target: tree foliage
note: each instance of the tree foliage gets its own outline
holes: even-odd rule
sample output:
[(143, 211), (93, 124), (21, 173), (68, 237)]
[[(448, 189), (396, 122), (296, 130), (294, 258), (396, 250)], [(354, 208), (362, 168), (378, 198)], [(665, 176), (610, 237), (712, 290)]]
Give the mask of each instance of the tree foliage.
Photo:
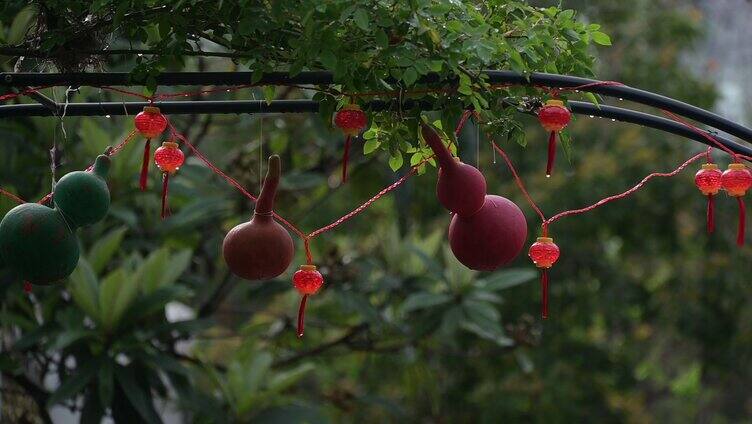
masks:
[[(315, 257), (327, 281), (324, 291), (310, 299), (306, 337), (299, 341), (293, 331), (298, 298), (287, 275), (265, 283), (249, 283), (230, 276), (219, 253), (222, 237), (232, 226), (248, 219), (251, 205), (191, 156), (171, 182), (172, 218), (160, 221), (158, 193), (137, 190), (141, 145), (132, 143), (114, 159), (110, 184), (113, 201), (109, 218), (81, 232), (83, 259), (74, 274), (60, 286), (37, 288), (28, 297), (13, 276), (1, 271), (2, 375), (3, 419), (35, 416), (54, 404), (76, 412), (87, 423), (108, 415), (118, 422), (154, 422), (174, 407), (190, 422), (688, 422), (693, 421), (742, 422), (748, 415), (750, 373), (749, 290), (743, 256), (732, 245), (732, 203), (719, 198), (718, 235), (704, 243), (704, 202), (687, 175), (651, 183), (635, 197), (585, 216), (559, 222), (553, 229), (563, 256), (552, 273), (551, 319), (544, 325), (536, 318), (539, 293), (533, 267), (525, 257), (496, 273), (472, 273), (455, 262), (444, 243), (448, 216), (435, 200), (433, 171), (417, 177), (355, 219), (313, 241)], [(315, 95), (332, 112), (348, 92), (418, 90), (426, 67), (458, 82), (456, 92), (411, 96), (445, 111), (436, 117), (448, 131), (458, 112), (472, 104), (496, 125), (482, 127), (520, 142), (529, 132), (528, 149), (507, 149), (546, 212), (578, 207), (633, 184), (650, 171), (671, 169), (690, 152), (674, 138), (605, 120), (577, 119), (572, 125), (572, 164), (546, 181), (541, 174), (544, 135), (535, 121), (495, 105), (504, 97), (541, 96), (536, 91), (488, 90), (475, 71), (481, 68), (551, 71), (618, 80), (707, 107), (714, 101), (713, 87), (687, 71), (681, 56), (700, 35), (697, 22), (672, 0), (566, 3), (579, 13), (553, 8), (538, 9), (519, 2), (237, 1), (71, 1), (6, 2), (1, 7), (3, 70), (122, 70), (145, 82), (164, 70), (334, 70), (339, 85)], [(341, 137), (325, 120), (302, 116), (187, 116), (170, 118), (211, 159), (250, 189), (258, 185), (265, 154), (278, 152), (286, 165), (276, 210), (306, 230), (329, 223), (394, 180), (396, 175), (369, 156), (355, 154), (350, 183), (336, 188)], [(48, 151), (54, 138), (62, 150), (63, 171), (85, 168), (91, 158), (131, 130), (130, 118), (65, 118), (62, 123), (49, 117), (0, 120), (0, 185), (28, 199), (37, 199), (50, 188)], [(375, 115), (362, 143), (364, 153), (384, 152), (383, 161), (407, 164), (421, 151), (414, 133), (417, 111), (397, 110)], [(483, 169), (492, 191), (524, 204), (508, 174), (468, 127), (459, 137), (459, 155)], [(212, 98), (312, 98), (310, 91), (287, 87), (215, 94)], [(124, 99), (84, 87), (72, 100), (93, 102)], [(617, 48), (596, 51), (591, 44), (611, 42), (592, 21), (604, 23)], [(0, 213), (14, 205), (0, 197)], [(44, 91), (61, 100), (63, 89)], [(524, 207), (531, 228), (536, 217)]]

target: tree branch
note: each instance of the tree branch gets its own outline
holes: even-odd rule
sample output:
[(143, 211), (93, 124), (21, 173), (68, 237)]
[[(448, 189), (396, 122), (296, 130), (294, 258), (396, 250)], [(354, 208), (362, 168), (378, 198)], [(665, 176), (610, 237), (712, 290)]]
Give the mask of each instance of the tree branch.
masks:
[(279, 368), (291, 365), (299, 361), (308, 357), (315, 356), (335, 347), (340, 345), (347, 344), (358, 335), (369, 328), (368, 323), (361, 323), (351, 328), (340, 337), (311, 349), (300, 352), (287, 358), (276, 361), (272, 364), (272, 368)]

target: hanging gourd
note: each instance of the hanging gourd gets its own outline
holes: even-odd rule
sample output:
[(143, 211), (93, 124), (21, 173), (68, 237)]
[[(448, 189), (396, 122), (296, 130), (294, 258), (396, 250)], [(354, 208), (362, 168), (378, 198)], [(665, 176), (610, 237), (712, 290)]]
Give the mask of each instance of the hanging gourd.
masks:
[(432, 149), (439, 164), (436, 192), (438, 200), (445, 208), (454, 213), (466, 216), (472, 215), (481, 209), (484, 203), (487, 192), (486, 180), (481, 172), (471, 165), (461, 162), (458, 157), (453, 157), (442, 141), (436, 130), (430, 126), (423, 124), (421, 133), (428, 146)]
[(439, 162), (439, 179), (437, 183), (437, 196), (442, 205), (454, 213), (449, 226), (448, 236), (452, 252), (461, 263), (471, 269), (481, 271), (492, 271), (512, 261), (522, 251), (527, 235), (527, 225), (524, 215), (517, 205), (504, 197), (493, 195), (486, 195), (486, 185), (485, 178), (476, 168), (455, 160), (444, 144), (436, 131), (428, 125), (422, 124), (422, 135), (435, 154)]
[(223, 241), (223, 256), (231, 272), (239, 277), (249, 280), (265, 280), (274, 278), (285, 272), (294, 257), (294, 247), (292, 239), (286, 229), (276, 222), (273, 216), (273, 207), (281, 172), (280, 156), (274, 155), (269, 158), (268, 165), (268, 171), (252, 217), (250, 221), (238, 225), (229, 231)]
[(79, 257), (79, 247), (74, 232), (77, 227), (92, 224), (102, 219), (106, 214), (111, 200), (105, 179), (110, 167), (110, 157), (101, 154), (97, 159), (91, 172), (79, 171), (68, 173), (57, 183), (53, 197), (55, 209), (36, 203), (24, 203), (10, 210), (0, 222), (0, 254), (8, 267), (22, 280), (35, 284), (52, 284), (70, 275), (76, 267)]
[(142, 136), (146, 138), (143, 155), (141, 172), (139, 181), (141, 190), (146, 190), (148, 178), (148, 171), (150, 159), (151, 145), (151, 139), (159, 137), (167, 127), (168, 123), (167, 119), (160, 111), (159, 107), (149, 106), (145, 106), (143, 111), (137, 114), (134, 120), (135, 127)]
[(162, 173), (163, 176), (161, 212), (161, 218), (164, 219), (169, 213), (168, 199), (169, 177), (173, 174), (183, 165), (185, 158), (183, 153), (174, 141), (165, 142), (155, 151), (154, 158), (155, 163)]
[(743, 197), (752, 185), (752, 174), (743, 163), (731, 163), (723, 173), (721, 179), (722, 186), (729, 196), (736, 197), (739, 209), (739, 217), (737, 237), (737, 245), (741, 246), (744, 244), (745, 234), (746, 211)]
[(548, 141), (548, 155), (546, 171), (546, 176), (549, 178), (552, 172), (556, 154), (557, 133), (561, 131), (568, 125), (571, 120), (571, 113), (564, 105), (564, 101), (551, 99), (547, 101), (538, 111), (538, 119), (543, 128), (550, 133)]
[(317, 293), (323, 285), (324, 281), (322, 276), (315, 265), (309, 264), (301, 265), (299, 270), (294, 273), (292, 280), (294, 286), (302, 296), (298, 312), (297, 331), (298, 338), (304, 336), (305, 311), (308, 297)]
[(342, 130), (346, 137), (345, 142), (342, 163), (342, 181), (344, 184), (347, 180), (347, 168), (349, 156), (349, 152), (352, 138), (357, 136), (367, 125), (368, 120), (366, 115), (357, 104), (352, 103), (345, 106), (336, 113), (334, 120), (335, 125)]
[(559, 258), (560, 254), (560, 250), (551, 237), (538, 237), (535, 243), (530, 246), (528, 254), (535, 266), (541, 270), (541, 315), (543, 319), (548, 319), (549, 277), (548, 271)]
[(714, 203), (714, 196), (718, 194), (722, 187), (722, 173), (714, 163), (704, 163), (702, 167), (695, 175), (695, 184), (703, 195), (707, 196), (706, 225), (708, 235), (714, 232), (715, 225), (714, 212), (715, 208)]

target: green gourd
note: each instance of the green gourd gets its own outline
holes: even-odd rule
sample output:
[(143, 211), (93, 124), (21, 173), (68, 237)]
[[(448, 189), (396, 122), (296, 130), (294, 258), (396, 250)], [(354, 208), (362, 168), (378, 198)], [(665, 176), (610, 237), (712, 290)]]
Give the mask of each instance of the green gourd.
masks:
[(101, 154), (96, 160), (92, 172), (80, 171), (71, 172), (62, 177), (55, 186), (54, 201), (56, 206), (63, 214), (67, 222), (73, 227), (81, 227), (93, 224), (103, 219), (107, 213), (110, 203), (110, 195), (107, 185), (106, 178), (110, 168), (110, 158)]
[(0, 256), (8, 268), (15, 272), (18, 277), (33, 284), (52, 284), (70, 275), (77, 265), (79, 257), (78, 240), (74, 233), (76, 227), (92, 224), (105, 216), (110, 202), (110, 197), (105, 178), (109, 170), (110, 160), (108, 156), (102, 155), (97, 158), (92, 172), (77, 171), (65, 175), (57, 185), (54, 195), (55, 209), (35, 203), (27, 203), (17, 206), (7, 213), (0, 223)]

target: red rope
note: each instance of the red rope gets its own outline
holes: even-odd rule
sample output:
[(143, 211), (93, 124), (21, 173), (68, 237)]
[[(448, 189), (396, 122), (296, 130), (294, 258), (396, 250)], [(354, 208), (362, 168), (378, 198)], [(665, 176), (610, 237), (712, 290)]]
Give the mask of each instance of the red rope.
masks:
[(702, 152), (693, 156), (684, 162), (678, 167), (672, 171), (667, 173), (652, 173), (643, 178), (641, 181), (631, 188), (622, 193), (606, 197), (591, 205), (583, 208), (572, 210), (563, 211), (553, 216), (543, 223), (545, 224), (550, 224), (566, 216), (579, 214), (587, 212), (604, 205), (612, 201), (622, 199), (632, 194), (641, 188), (650, 180), (656, 177), (673, 177), (679, 173), (692, 163), (703, 157), (706, 153)]
[(41, 86), (39, 87), (31, 87), (25, 90), (18, 92), (7, 93), (3, 95), (0, 95), (0, 101), (4, 101), (14, 99), (24, 95), (27, 95), (31, 93), (35, 93), (43, 89), (51, 87), (52, 86)]
[[(668, 111), (662, 110), (663, 113), (668, 116), (673, 120), (683, 125), (711, 142), (716, 146), (731, 156), (735, 162), (739, 162), (739, 158), (741, 155), (735, 153), (716, 139), (704, 131), (693, 125), (677, 115), (673, 113)], [(712, 162), (712, 158), (708, 152), (709, 162)]]
[(13, 200), (14, 201), (20, 204), (26, 203), (23, 199), (16, 195), (12, 193), (1, 188), (0, 189), (0, 195), (2, 195)]
[(516, 184), (532, 208), (537, 214), (540, 218), (543, 223), (546, 219), (543, 213), (532, 198), (526, 189), (524, 184), (521, 178), (517, 172), (514, 166), (504, 150), (499, 147), (492, 139), (491, 143), (494, 149), (502, 156), (514, 178)]

